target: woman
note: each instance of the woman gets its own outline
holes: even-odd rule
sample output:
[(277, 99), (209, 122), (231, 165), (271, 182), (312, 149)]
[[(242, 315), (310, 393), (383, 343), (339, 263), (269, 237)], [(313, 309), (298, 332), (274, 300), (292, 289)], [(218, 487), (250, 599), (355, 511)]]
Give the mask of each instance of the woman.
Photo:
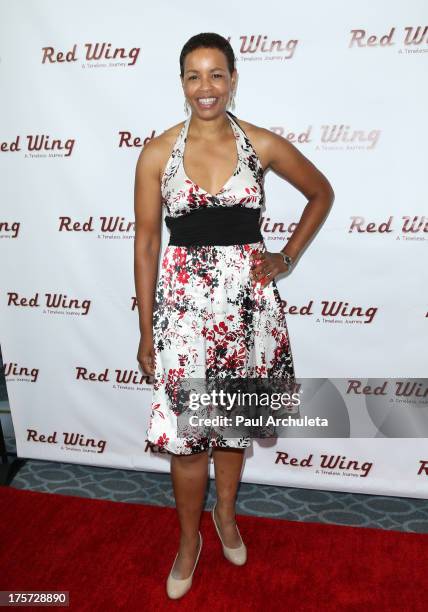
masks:
[[(176, 391), (184, 378), (261, 377), (276, 376), (293, 380), (294, 370), (286, 323), (275, 281), (277, 275), (288, 272), (325, 217), (334, 197), (332, 187), (324, 175), (287, 140), (267, 130), (235, 117), (229, 110), (236, 91), (237, 74), (233, 51), (228, 41), (218, 34), (204, 33), (192, 37), (183, 47), (180, 57), (180, 75), (186, 103), (191, 112), (186, 121), (173, 126), (145, 145), (137, 162), (135, 181), (135, 278), (141, 336), (137, 359), (145, 373), (154, 377), (153, 403), (147, 437), (170, 453), (172, 481), (181, 531), (179, 549), (167, 581), (167, 592), (170, 598), (179, 598), (189, 590), (202, 545), (199, 526), (208, 474), (208, 453), (211, 448), (215, 470), (217, 500), (212, 516), (226, 558), (237, 566), (246, 563), (247, 552), (235, 521), (235, 503), (245, 449), (251, 443), (248, 437), (207, 436), (205, 430), (191, 434), (181, 423)], [(303, 193), (309, 199), (298, 225), (282, 251), (273, 253), (267, 251), (260, 233), (260, 210), (264, 203), (263, 179), (267, 169), (272, 169)], [(163, 204), (167, 213), (165, 220), (172, 233), (163, 257), (159, 281), (158, 274)]]

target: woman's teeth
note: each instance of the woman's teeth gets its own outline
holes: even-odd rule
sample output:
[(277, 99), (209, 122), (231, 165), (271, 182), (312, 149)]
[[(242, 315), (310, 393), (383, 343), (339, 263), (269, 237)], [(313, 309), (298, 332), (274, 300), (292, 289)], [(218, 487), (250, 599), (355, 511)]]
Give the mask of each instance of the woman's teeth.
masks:
[(199, 98), (198, 101), (201, 105), (205, 106), (209, 106), (215, 103), (217, 99), (217, 98), (213, 97), (215, 98)]

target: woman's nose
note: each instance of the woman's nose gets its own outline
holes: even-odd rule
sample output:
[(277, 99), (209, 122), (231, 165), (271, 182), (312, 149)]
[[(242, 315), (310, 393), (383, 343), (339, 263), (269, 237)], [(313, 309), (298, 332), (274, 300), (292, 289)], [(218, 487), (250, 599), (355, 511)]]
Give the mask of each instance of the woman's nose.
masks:
[(206, 92), (204, 91), (209, 92), (211, 88), (212, 84), (212, 81), (210, 76), (209, 75), (203, 76), (203, 74), (200, 78), (200, 87), (201, 91)]

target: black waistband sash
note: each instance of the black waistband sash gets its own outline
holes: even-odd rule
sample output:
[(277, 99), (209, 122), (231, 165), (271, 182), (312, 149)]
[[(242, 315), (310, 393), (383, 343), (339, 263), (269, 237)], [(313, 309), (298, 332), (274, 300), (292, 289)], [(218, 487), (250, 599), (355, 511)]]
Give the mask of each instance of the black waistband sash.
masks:
[(165, 223), (171, 232), (169, 245), (182, 246), (229, 245), (253, 243), (263, 240), (259, 225), (260, 215), (260, 209), (256, 209), (233, 207), (209, 207), (207, 208), (200, 208), (187, 214), (177, 217), (165, 216)]

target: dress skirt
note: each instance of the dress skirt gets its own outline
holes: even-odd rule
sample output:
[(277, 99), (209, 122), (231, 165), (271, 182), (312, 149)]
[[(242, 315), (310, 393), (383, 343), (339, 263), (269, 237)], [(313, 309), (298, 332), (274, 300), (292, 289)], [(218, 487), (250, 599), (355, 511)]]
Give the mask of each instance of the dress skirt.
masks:
[(153, 315), (153, 337), (155, 369), (150, 421), (146, 434), (149, 441), (174, 454), (192, 454), (213, 447), (246, 448), (252, 443), (250, 437), (226, 438), (222, 436), (186, 435), (180, 437), (177, 425), (178, 416), (172, 400), (174, 387), (181, 378), (262, 377), (278, 377), (289, 380), (294, 380), (294, 369), (287, 325), (280, 296), (274, 279), (263, 288), (250, 277), (251, 266), (250, 254), (255, 251), (266, 251), (264, 241), (254, 243), (220, 246), (182, 246), (168, 245), (163, 254), (156, 288)]

